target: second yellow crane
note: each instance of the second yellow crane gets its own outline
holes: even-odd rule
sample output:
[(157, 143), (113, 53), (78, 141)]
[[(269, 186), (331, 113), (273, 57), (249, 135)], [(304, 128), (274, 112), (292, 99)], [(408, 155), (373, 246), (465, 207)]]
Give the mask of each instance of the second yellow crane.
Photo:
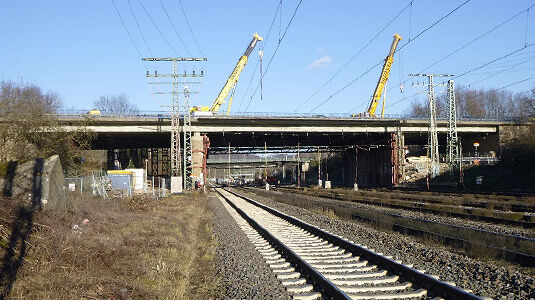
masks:
[[(385, 59), (385, 62), (381, 74), (370, 103), (368, 108), (365, 114), (367, 116), (376, 117), (375, 112), (382, 94), (385, 88), (387, 81), (389, 77), (390, 71), (393, 61), (393, 56), (396, 50), (398, 42), (403, 38), (396, 33), (393, 40), (389, 53)], [(385, 100), (383, 97), (383, 104), (381, 113), (381, 117), (384, 117), (385, 107)]]

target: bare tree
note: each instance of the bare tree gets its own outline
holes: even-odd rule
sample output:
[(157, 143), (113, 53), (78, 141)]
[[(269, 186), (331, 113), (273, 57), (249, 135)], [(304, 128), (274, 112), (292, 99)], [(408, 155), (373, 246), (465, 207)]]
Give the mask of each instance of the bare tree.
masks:
[(37, 86), (32, 84), (16, 83), (9, 81), (0, 81), (0, 165), (12, 161), (24, 161), (38, 157), (47, 157), (55, 154), (59, 155), (63, 165), (67, 171), (76, 167), (80, 149), (88, 148), (92, 134), (82, 128), (74, 131), (66, 132), (56, 118), (55, 114), (61, 106), (61, 102), (57, 94), (50, 92), (45, 93)]
[(411, 105), (409, 113), (410, 116), (416, 118), (425, 118), (429, 117), (429, 105), (426, 100), (419, 99), (415, 99), (410, 105)]
[[(472, 89), (461, 86), (456, 88), (457, 111), (460, 117), (518, 117), (523, 118), (535, 116), (535, 88), (530, 91), (530, 94), (525, 93), (518, 93), (514, 95), (509, 91), (490, 89)], [(427, 100), (417, 99), (412, 102), (408, 112), (412, 117), (427, 117), (429, 114), (428, 104)], [(447, 110), (448, 101), (447, 94), (442, 94), (437, 97), (437, 115), (441, 117), (447, 117)]]
[(102, 112), (107, 114), (126, 115), (138, 114), (139, 110), (137, 106), (129, 102), (128, 98), (124, 93), (119, 95), (115, 95), (101, 96), (98, 100), (94, 101), (94, 106)]

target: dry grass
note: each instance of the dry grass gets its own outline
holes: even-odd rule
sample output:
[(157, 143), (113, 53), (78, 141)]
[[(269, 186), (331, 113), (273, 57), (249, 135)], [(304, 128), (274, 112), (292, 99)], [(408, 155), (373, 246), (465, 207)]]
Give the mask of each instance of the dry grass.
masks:
[[(32, 234), (29, 240), (29, 249), (9, 297), (13, 299), (165, 299), (201, 299), (214, 298), (218, 282), (214, 275), (213, 259), (216, 245), (211, 230), (211, 218), (205, 197), (195, 195), (157, 200), (138, 198), (130, 200), (106, 200), (89, 197), (73, 201), (66, 212), (45, 211), (37, 213)], [(81, 225), (84, 219), (89, 219), (88, 225)], [(81, 228), (73, 230), (75, 224)]]
[(336, 218), (336, 215), (334, 211), (328, 208), (318, 206), (314, 206), (310, 208), (311, 211), (317, 214), (323, 215), (332, 219)]

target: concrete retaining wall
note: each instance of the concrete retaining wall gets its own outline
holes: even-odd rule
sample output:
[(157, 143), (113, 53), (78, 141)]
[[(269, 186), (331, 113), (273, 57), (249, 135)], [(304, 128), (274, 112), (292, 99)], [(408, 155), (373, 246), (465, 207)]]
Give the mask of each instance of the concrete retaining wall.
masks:
[(55, 155), (47, 159), (43, 160), (38, 159), (20, 164), (13, 162), (5, 166), (0, 173), (0, 187), (2, 187), (2, 195), (6, 197), (21, 198), (26, 204), (31, 205), (34, 197), (40, 207), (54, 209), (64, 209), (66, 204), (66, 197), (64, 189), (65, 181), (59, 156)]

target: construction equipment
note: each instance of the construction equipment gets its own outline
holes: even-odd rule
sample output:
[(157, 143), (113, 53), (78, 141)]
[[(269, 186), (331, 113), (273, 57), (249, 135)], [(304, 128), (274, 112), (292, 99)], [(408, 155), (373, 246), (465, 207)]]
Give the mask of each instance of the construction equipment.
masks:
[[(381, 74), (370, 103), (369, 107), (365, 113), (366, 116), (376, 117), (375, 112), (382, 94), (385, 89), (388, 78), (393, 61), (393, 56), (397, 47), (398, 42), (403, 38), (396, 33), (393, 37), (394, 38), (389, 53), (385, 59), (385, 62)], [(381, 114), (381, 118), (384, 117), (385, 105), (385, 98), (383, 98), (383, 102)]]
[(222, 89), (219, 94), (210, 107), (206, 106), (194, 107), (192, 109), (194, 115), (212, 115), (218, 112), (220, 108), (224, 103), (230, 91), (232, 90), (231, 96), (230, 96), (227, 110), (226, 115), (229, 114), (237, 82), (240, 74), (244, 68), (248, 61), (248, 57), (256, 45), (258, 41), (262, 41), (264, 39), (256, 33), (255, 33), (252, 40), (247, 48), (245, 52), (240, 58), (236, 66)]

